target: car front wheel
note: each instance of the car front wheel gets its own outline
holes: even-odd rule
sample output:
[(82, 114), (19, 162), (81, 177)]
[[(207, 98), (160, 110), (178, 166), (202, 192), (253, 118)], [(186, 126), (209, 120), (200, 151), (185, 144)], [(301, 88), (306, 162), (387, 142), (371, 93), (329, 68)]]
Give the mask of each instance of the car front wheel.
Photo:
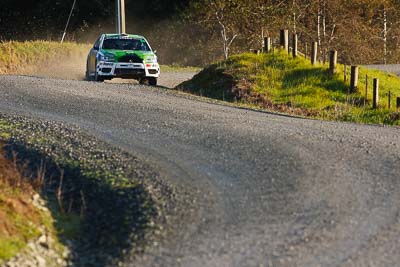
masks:
[(96, 68), (95, 71), (95, 75), (94, 80), (97, 82), (104, 82), (105, 78), (99, 75), (98, 76), (97, 67), (97, 59), (96, 61), (96, 65), (95, 63)]
[(95, 76), (95, 81), (98, 82), (104, 82), (105, 79), (97, 74), (97, 70)]
[(87, 63), (86, 67), (85, 80), (87, 81), (91, 81), (92, 80), (92, 76), (91, 78), (90, 73), (88, 63)]
[(149, 85), (152, 86), (157, 86), (157, 78), (153, 77), (152, 77), (150, 78), (149, 79)]
[(85, 78), (86, 81), (92, 81), (92, 77), (90, 75), (88, 71), (86, 71)]
[(157, 78), (153, 77), (148, 77), (144, 78), (141, 78), (139, 81), (140, 84), (144, 85), (157, 86)]

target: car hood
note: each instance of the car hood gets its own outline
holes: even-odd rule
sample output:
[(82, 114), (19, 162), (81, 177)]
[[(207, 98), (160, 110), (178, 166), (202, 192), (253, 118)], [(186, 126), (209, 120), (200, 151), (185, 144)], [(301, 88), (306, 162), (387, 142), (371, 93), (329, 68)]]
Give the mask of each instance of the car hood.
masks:
[(155, 56), (154, 52), (150, 51), (138, 51), (120, 50), (116, 50), (102, 49), (102, 52), (106, 55), (110, 55), (110, 54), (114, 56), (116, 62), (120, 62), (121, 58), (128, 56), (132, 56), (134, 55), (138, 56), (141, 60), (144, 60), (146, 57)]

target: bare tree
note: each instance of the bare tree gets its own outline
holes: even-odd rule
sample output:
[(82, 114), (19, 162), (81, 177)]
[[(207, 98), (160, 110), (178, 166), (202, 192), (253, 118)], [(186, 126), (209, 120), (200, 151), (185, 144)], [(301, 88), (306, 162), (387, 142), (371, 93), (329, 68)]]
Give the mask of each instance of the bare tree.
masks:
[(223, 0), (219, 3), (218, 4), (215, 0), (211, 2), (211, 5), (214, 9), (215, 14), (215, 18), (218, 23), (220, 27), (221, 36), (223, 45), (223, 48), (224, 58), (228, 60), (230, 48), (235, 39), (237, 38), (238, 34), (231, 26), (231, 33), (228, 33), (228, 28), (227, 23), (228, 23), (225, 19), (226, 12), (230, 11), (226, 11), (226, 7)]
[(328, 50), (335, 49), (339, 51), (339, 61), (354, 64), (371, 63), (380, 60), (386, 62), (395, 60), (394, 54), (400, 61), (400, 0), (394, 0), (257, 0), (199, 0), (191, 2), (193, 7), (197, 4), (198, 11), (194, 17), (209, 32), (214, 34), (210, 37), (217, 46), (223, 57), (227, 58), (233, 52), (243, 52), (251, 48), (261, 47), (264, 36), (276, 37), (280, 28), (292, 29), (292, 33), (298, 33), (300, 46), (313, 41), (317, 41), (320, 47), (320, 59), (326, 59)]
[(243, 0), (203, 0), (192, 2), (190, 10), (191, 12), (191, 17), (196, 19), (198, 24), (202, 25), (205, 28), (211, 33), (218, 32), (218, 34), (222, 44), (223, 55), (226, 60), (229, 56), (231, 47), (233, 43), (239, 35), (240, 22), (244, 19), (240, 10)]

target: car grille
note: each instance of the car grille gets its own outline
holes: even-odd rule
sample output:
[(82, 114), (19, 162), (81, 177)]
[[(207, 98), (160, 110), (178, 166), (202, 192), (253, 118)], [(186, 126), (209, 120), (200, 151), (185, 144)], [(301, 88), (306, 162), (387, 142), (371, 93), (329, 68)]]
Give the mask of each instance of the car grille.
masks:
[(144, 70), (140, 69), (128, 69), (120, 68), (116, 68), (115, 70), (115, 74), (118, 75), (143, 75), (145, 74)]
[(143, 61), (140, 57), (135, 54), (130, 54), (132, 55), (126, 55), (120, 58), (118, 61), (124, 63), (143, 63)]
[(103, 68), (100, 70), (104, 73), (110, 73), (112, 69), (110, 68)]
[(148, 70), (149, 74), (157, 74), (158, 71), (154, 69), (150, 69)]

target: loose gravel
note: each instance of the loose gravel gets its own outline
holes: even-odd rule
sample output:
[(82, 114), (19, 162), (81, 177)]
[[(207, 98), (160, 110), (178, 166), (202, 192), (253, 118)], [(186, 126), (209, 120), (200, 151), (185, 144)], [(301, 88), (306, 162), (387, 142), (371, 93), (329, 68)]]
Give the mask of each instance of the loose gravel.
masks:
[(394, 74), (398, 76), (400, 76), (400, 64), (387, 64), (385, 65), (364, 65), (363, 67), (370, 69), (378, 70)]
[[(122, 266), (388, 266), (397, 266), (400, 261), (400, 178), (400, 137), (398, 128), (319, 121), (234, 108), (220, 104), (210, 104), (166, 90), (129, 84), (111, 84), (11, 76), (0, 76), (0, 111), (76, 125), (88, 134), (106, 142), (111, 146), (128, 152), (151, 166), (167, 184), (187, 192), (182, 205), (177, 205), (165, 216), (176, 229), (153, 241), (153, 247), (137, 257), (129, 252), (121, 262)], [(187, 213), (180, 216), (173, 215), (174, 210)], [(182, 197), (179, 189), (175, 195)]]

